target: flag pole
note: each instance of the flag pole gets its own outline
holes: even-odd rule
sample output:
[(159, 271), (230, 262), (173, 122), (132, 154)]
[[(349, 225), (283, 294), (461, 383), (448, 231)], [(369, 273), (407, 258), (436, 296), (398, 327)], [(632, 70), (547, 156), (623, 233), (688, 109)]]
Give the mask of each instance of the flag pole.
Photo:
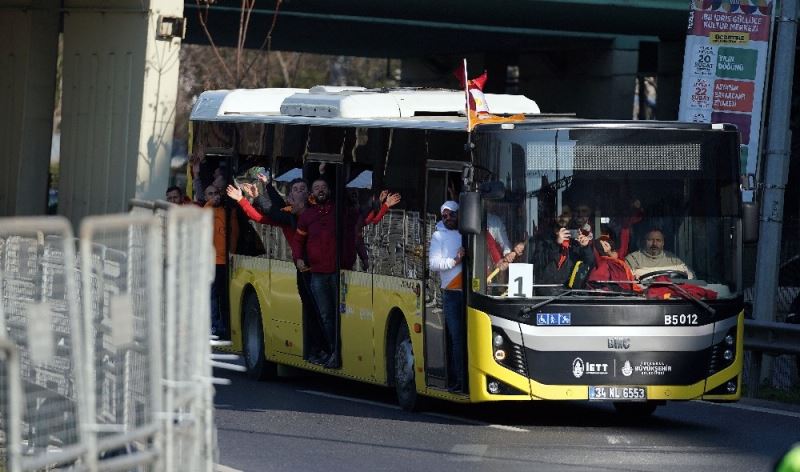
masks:
[(471, 164), (474, 164), (474, 157), (473, 153), (474, 145), (471, 140), (471, 135), (473, 127), (472, 120), (472, 116), (470, 106), (469, 81), (468, 75), (467, 62), (466, 58), (463, 58), (463, 83), (465, 95), (465, 112), (467, 120), (467, 140), (465, 146), (465, 150), (469, 155)]

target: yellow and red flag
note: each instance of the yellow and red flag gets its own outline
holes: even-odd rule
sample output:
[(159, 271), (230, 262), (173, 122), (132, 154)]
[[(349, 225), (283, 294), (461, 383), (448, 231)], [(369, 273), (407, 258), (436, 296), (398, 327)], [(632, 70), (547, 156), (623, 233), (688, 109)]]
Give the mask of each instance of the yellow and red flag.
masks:
[(466, 106), (465, 110), (468, 122), (468, 131), (472, 131), (474, 127), (480, 124), (503, 123), (517, 122), (524, 121), (525, 118), (523, 114), (518, 114), (510, 116), (497, 116), (490, 113), (483, 89), (488, 77), (486, 70), (479, 76), (473, 79), (468, 79), (467, 70), (467, 61), (463, 58), (463, 66), (455, 69), (454, 74), (459, 81), (465, 92), (465, 102)]

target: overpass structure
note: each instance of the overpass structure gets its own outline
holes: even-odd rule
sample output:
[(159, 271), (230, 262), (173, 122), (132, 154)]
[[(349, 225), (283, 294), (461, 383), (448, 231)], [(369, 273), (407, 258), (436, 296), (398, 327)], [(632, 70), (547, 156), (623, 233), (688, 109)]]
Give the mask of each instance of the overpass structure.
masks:
[[(167, 186), (179, 68), (178, 57), (181, 41), (204, 44), (209, 42), (198, 21), (198, 13), (206, 13), (212, 37), (218, 45), (235, 45), (237, 40), (240, 2), (232, 0), (4, 0), (0, 5), (0, 105), (5, 112), (0, 140), (0, 215), (44, 214), (45, 208), (56, 80), (62, 80), (62, 103), (59, 213), (77, 222), (86, 215), (124, 210), (128, 198), (161, 198)], [(452, 70), (460, 57), (467, 57), (473, 70), (489, 70), (488, 92), (521, 92), (537, 101), (545, 112), (573, 112), (586, 117), (631, 118), (634, 80), (644, 74), (658, 77), (659, 119), (676, 118), (688, 6), (685, 0), (614, 0), (462, 1), (314, 0), (294, 1), (257, 0), (246, 47), (260, 48), (277, 7), (279, 11), (271, 49), (402, 59), (402, 84), (453, 87)], [(57, 77), (59, 34), (63, 36), (62, 77)], [(509, 66), (519, 74), (509, 82)], [(186, 36), (181, 40), (184, 19)]]

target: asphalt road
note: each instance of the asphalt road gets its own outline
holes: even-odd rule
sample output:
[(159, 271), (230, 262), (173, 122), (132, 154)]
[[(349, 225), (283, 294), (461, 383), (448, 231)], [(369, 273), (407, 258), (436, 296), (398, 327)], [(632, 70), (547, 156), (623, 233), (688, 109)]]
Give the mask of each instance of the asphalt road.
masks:
[(407, 413), (397, 407), (391, 390), (295, 370), (276, 382), (255, 382), (236, 372), (216, 371), (215, 375), (232, 379), (232, 386), (217, 386), (215, 414), (218, 433), (220, 471), (402, 471), (413, 470), (440, 471), (671, 471), (769, 471), (782, 452), (800, 439), (800, 408), (746, 400), (731, 406), (699, 402), (670, 403), (659, 408), (652, 417), (641, 420), (626, 419), (617, 414), (609, 403), (522, 402), (467, 405), (434, 402), (423, 413)]

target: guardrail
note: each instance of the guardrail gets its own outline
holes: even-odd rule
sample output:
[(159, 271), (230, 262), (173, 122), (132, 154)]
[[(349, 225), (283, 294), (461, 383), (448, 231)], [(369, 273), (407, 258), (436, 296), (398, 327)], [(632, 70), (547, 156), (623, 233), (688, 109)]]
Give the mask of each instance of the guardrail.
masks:
[[(777, 355), (800, 355), (800, 325), (756, 320), (745, 320), (744, 341), (745, 350), (751, 351), (749, 374), (747, 385), (748, 394), (752, 396), (756, 394), (760, 385), (763, 356), (764, 354)], [(800, 358), (799, 356), (797, 369), (800, 370)]]
[(771, 354), (800, 354), (800, 325), (754, 320), (745, 320), (745, 327), (744, 348), (748, 350)]

